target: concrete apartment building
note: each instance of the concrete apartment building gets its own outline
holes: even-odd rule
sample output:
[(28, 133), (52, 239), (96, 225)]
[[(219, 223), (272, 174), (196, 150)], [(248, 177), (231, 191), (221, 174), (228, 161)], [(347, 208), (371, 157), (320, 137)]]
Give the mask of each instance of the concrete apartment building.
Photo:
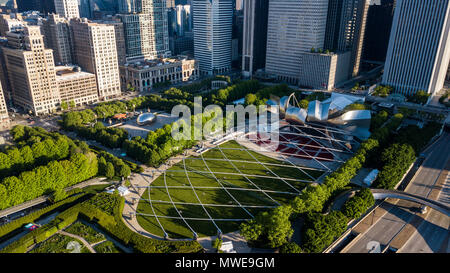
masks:
[(105, 24), (95, 23), (85, 19), (72, 19), (70, 22), (72, 36), (74, 57), (75, 61), (83, 70), (96, 75), (98, 92), (100, 100), (109, 100), (121, 94), (118, 59), (114, 26)]
[(55, 66), (56, 76), (56, 80), (61, 100), (61, 102), (65, 102), (67, 103), (74, 102), (76, 106), (86, 105), (91, 104), (98, 102), (98, 94), (95, 74), (84, 72), (78, 67), (70, 66)]
[(8, 129), (10, 125), (10, 121), (9, 117), (5, 100), (4, 95), (2, 88), (2, 84), (0, 82), (0, 130)]
[(198, 64), (194, 59), (190, 59), (184, 55), (170, 58), (151, 60), (147, 60), (125, 64), (126, 65), (120, 67), (121, 75), (121, 82), (123, 89), (130, 85), (130, 86), (134, 87), (136, 91), (143, 92), (150, 91), (155, 84), (163, 83), (169, 81), (174, 84), (184, 81), (195, 80), (199, 78)]
[(350, 68), (351, 52), (349, 51), (342, 53), (304, 53), (302, 57), (302, 63), (303, 67), (299, 78), (299, 85), (304, 87), (316, 89), (321, 89), (331, 91), (336, 85), (348, 79), (348, 72)]
[(249, 0), (243, 2), (244, 6), (243, 42), (242, 59), (242, 71), (244, 77), (251, 77), (257, 70), (265, 67), (266, 59), (267, 32), (268, 22), (268, 18), (269, 0)]
[(443, 87), (450, 59), (450, 21), (449, 16), (450, 9), (449, 0), (397, 0), (395, 10), (382, 83), (386, 85), (394, 86), (394, 92), (409, 96), (415, 94), (418, 90), (423, 90), (431, 94), (440, 91)]
[(55, 8), (56, 13), (61, 16), (69, 19), (74, 18), (80, 18), (79, 8), (78, 4), (78, 0), (54, 0)]
[(56, 64), (69, 64), (73, 63), (71, 48), (69, 21), (65, 18), (57, 14), (49, 14), (47, 19), (43, 20), (42, 28), (44, 35), (44, 41), (47, 48), (53, 49), (53, 53), (54, 59)]
[(7, 37), (8, 41), (7, 46), (3, 48), (3, 52), (8, 73), (8, 78), (11, 86), (13, 103), (34, 114), (43, 114), (50, 113), (56, 110), (60, 103), (60, 99), (56, 80), (53, 55), (52, 49), (45, 49), (43, 37), (41, 34), (39, 26), (27, 26), (22, 32), (8, 32)]
[(270, 0), (269, 5), (266, 64), (266, 72), (275, 76), (280, 80), (291, 84), (298, 85), (301, 73), (303, 53), (310, 52), (312, 48), (323, 48), (324, 44), (325, 31), (327, 18), (328, 0), (301, 1), (297, 0)]
[(199, 67), (201, 75), (212, 75), (227, 72), (231, 70), (232, 49), (232, 34), (233, 12), (233, 0), (192, 0), (193, 11), (194, 53), (195, 58), (199, 63)]

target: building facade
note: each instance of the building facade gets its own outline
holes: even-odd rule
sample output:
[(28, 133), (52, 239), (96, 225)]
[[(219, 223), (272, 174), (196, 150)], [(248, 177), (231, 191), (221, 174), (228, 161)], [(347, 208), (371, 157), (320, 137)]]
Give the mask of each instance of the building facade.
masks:
[(2, 130), (9, 129), (10, 123), (9, 114), (8, 116), (7, 106), (5, 101), (4, 94), (2, 89), (2, 85), (0, 82), (0, 130)]
[(242, 65), (243, 77), (251, 77), (257, 70), (265, 67), (266, 57), (267, 33), (269, 0), (249, 0), (243, 2), (244, 6), (243, 11), (244, 11), (243, 36)]
[(328, 0), (305, 1), (291, 0), (271, 0), (269, 6), (266, 63), (266, 72), (276, 76), (278, 80), (284, 81), (291, 84), (298, 84), (302, 66), (302, 59), (303, 53), (309, 52), (313, 48), (323, 48), (327, 16)]
[(52, 49), (45, 49), (43, 37), (41, 34), (39, 26), (28, 26), (21, 32), (11, 32), (7, 34), (8, 46), (3, 48), (3, 51), (12, 92), (13, 103), (34, 114), (42, 114), (51, 113), (56, 110), (60, 103), (60, 99), (56, 80), (53, 53)]
[(178, 56), (172, 58), (152, 60), (146, 60), (139, 62), (129, 63), (120, 67), (121, 83), (123, 88), (134, 87), (135, 90), (141, 92), (146, 92), (151, 90), (154, 85), (164, 83), (169, 81), (173, 84), (179, 83), (185, 81), (195, 80), (199, 78), (198, 64), (194, 59), (190, 59), (185, 56)]
[(231, 69), (232, 39), (233, 7), (233, 0), (192, 0), (193, 11), (194, 53), (195, 58), (199, 63), (199, 67), (201, 75), (212, 75), (226, 72)]
[(53, 54), (55, 63), (66, 64), (70, 64), (73, 62), (72, 57), (70, 36), (70, 32), (69, 23), (67, 19), (56, 14), (49, 14), (47, 19), (43, 21), (42, 30), (43, 28), (45, 47), (53, 49)]
[(394, 9), (395, 0), (386, 0), (382, 1), (380, 5), (370, 5), (368, 12), (366, 30), (364, 42), (363, 59), (372, 61), (385, 62), (388, 47), (391, 28), (393, 19)]
[(75, 62), (81, 66), (83, 70), (96, 75), (97, 84), (99, 99), (104, 100), (111, 99), (121, 94), (117, 50), (116, 46), (115, 29), (112, 25), (96, 23), (91, 22), (85, 19), (72, 19), (70, 23), (74, 49), (73, 48)]
[(56, 13), (61, 16), (69, 19), (72, 18), (80, 18), (79, 8), (78, 4), (78, 0), (54, 0), (55, 8)]
[(15, 31), (22, 30), (25, 24), (21, 19), (14, 16), (16, 15), (12, 14), (8, 15), (9, 14), (0, 14), (0, 36), (6, 36), (7, 31)]
[(361, 57), (364, 43), (367, 15), (370, 2), (369, 0), (329, 0), (329, 6), (327, 20), (327, 24), (324, 48), (329, 50), (342, 52), (351, 51), (352, 55), (350, 66), (351, 71), (350, 75), (355, 76), (359, 74), (360, 69)]
[(450, 59), (450, 40), (449, 35), (450, 29), (449, 10), (450, 12), (449, 0), (397, 0), (395, 10), (382, 83), (386, 85), (393, 86), (396, 93), (400, 93), (407, 96), (412, 95), (421, 90), (431, 94), (442, 90)]
[(304, 53), (302, 57), (302, 65), (304, 66), (301, 70), (301, 74), (299, 78), (299, 86), (316, 89), (330, 90), (334, 89), (336, 85), (348, 79), (348, 74), (351, 56), (351, 52), (349, 51), (343, 53)]
[(61, 100), (61, 102), (69, 103), (73, 103), (77, 106), (92, 104), (98, 102), (98, 94), (95, 74), (84, 72), (78, 67), (64, 66), (58, 66), (55, 68), (56, 74), (56, 80)]

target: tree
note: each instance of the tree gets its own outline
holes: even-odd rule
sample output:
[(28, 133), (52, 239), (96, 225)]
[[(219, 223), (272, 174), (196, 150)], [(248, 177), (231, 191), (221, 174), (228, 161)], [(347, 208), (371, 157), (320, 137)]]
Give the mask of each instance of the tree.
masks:
[(297, 243), (293, 242), (288, 242), (280, 247), (280, 253), (301, 253), (303, 252), (299, 245)]
[(286, 243), (293, 234), (293, 230), (291, 226), (291, 222), (289, 220), (293, 210), (290, 206), (281, 206), (274, 209), (270, 214), (268, 223), (267, 227), (267, 236), (269, 243), (271, 247), (278, 247)]
[(242, 223), (240, 227), (240, 234), (248, 241), (256, 241), (259, 239), (263, 232), (263, 226), (260, 224), (254, 219), (247, 222)]
[(304, 99), (300, 101), (299, 104), (300, 108), (304, 109), (308, 109), (309, 103), (309, 101), (305, 99)]
[(254, 94), (250, 93), (246, 95), (245, 98), (245, 104), (250, 105), (256, 104), (255, 103), (257, 99), (257, 96)]
[(131, 173), (131, 171), (128, 165), (124, 164), (121, 164), (117, 166), (117, 175), (124, 178), (129, 177)]
[(75, 108), (76, 105), (74, 101), (73, 100), (71, 101), (70, 102), (69, 104), (70, 108)]
[(66, 101), (62, 101), (61, 104), (61, 109), (65, 111), (69, 108), (69, 107)]
[(111, 179), (113, 178), (115, 174), (115, 170), (113, 164), (111, 162), (107, 162), (106, 168), (105, 175), (107, 178)]
[(51, 199), (53, 203), (55, 203), (60, 201), (68, 197), (68, 196), (67, 192), (63, 189), (61, 188), (57, 188), (53, 193)]

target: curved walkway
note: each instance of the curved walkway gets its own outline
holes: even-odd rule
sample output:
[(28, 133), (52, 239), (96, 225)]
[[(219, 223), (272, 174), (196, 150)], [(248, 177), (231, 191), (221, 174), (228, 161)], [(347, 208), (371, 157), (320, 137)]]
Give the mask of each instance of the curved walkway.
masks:
[(414, 202), (425, 205), (438, 211), (450, 217), (450, 207), (438, 201), (412, 194), (401, 191), (393, 190), (375, 189), (371, 189), (372, 194), (373, 194), (375, 199), (393, 198), (398, 199), (402, 199)]
[[(396, 190), (374, 189), (370, 189), (375, 199), (378, 200), (388, 198), (397, 199), (401, 199), (410, 201), (424, 205), (434, 209), (450, 217), (450, 207), (441, 202), (416, 195), (401, 191)], [(353, 195), (356, 189), (352, 190), (349, 190), (342, 193), (336, 197), (331, 206), (331, 210), (339, 210), (344, 203)]]
[(56, 232), (62, 235), (70, 237), (78, 240), (82, 242), (84, 246), (88, 248), (91, 253), (97, 253), (91, 245), (83, 238), (79, 236), (60, 230), (60, 231)]

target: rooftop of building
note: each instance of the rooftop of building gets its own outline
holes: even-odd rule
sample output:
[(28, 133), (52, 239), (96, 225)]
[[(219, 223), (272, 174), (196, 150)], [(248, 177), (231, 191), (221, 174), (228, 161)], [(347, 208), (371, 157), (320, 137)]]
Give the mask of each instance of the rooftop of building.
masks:
[(70, 80), (80, 78), (84, 78), (88, 76), (95, 76), (95, 74), (90, 73), (82, 71), (80, 67), (76, 66), (73, 66), (67, 65), (65, 66), (55, 66), (56, 78), (58, 80)]
[(160, 66), (171, 64), (172, 64), (186, 60), (193, 60), (193, 59), (185, 55), (177, 55), (179, 56), (175, 56), (168, 58), (164, 58), (149, 60), (146, 59), (144, 60), (135, 61), (124, 64), (125, 67), (129, 67), (137, 69), (143, 69)]

